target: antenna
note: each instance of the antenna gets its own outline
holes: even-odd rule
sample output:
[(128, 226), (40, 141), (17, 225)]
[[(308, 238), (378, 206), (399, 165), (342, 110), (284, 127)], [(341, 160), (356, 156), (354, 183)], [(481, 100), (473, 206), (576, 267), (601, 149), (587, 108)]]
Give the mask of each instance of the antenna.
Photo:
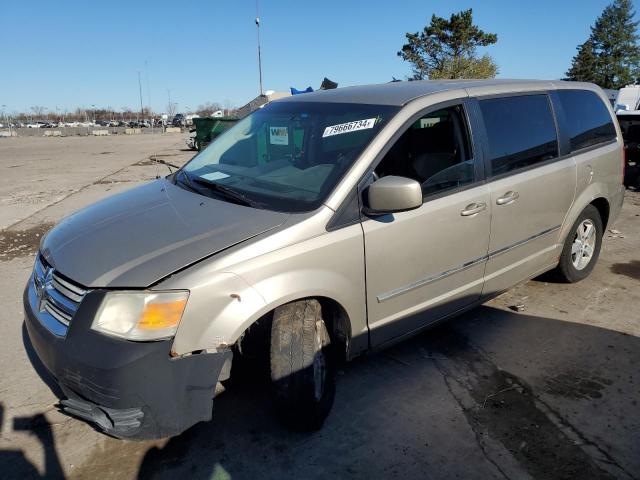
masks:
[(260, 25), (259, 8), (259, 4), (258, 0), (256, 0), (256, 17), (255, 21), (257, 29), (257, 46), (258, 58), (259, 78), (260, 96), (264, 95), (263, 87), (262, 72), (261, 57), (260, 34)]

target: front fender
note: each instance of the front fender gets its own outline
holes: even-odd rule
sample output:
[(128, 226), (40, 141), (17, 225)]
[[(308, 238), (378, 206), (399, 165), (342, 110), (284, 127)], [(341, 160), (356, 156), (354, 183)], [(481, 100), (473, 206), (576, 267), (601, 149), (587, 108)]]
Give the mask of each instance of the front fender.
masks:
[[(234, 344), (246, 329), (256, 321), (279, 306), (299, 299), (313, 297), (326, 297), (334, 300), (344, 307), (349, 301), (340, 293), (349, 291), (349, 279), (334, 272), (317, 269), (303, 269), (296, 271), (289, 271), (264, 279), (252, 287), (239, 276), (230, 272), (219, 273), (206, 286), (196, 287), (192, 291), (173, 345), (172, 352), (178, 356), (198, 350), (219, 350)], [(310, 283), (309, 279), (313, 279), (313, 287)]]
[(204, 282), (190, 289), (190, 296), (172, 346), (172, 354), (182, 355), (199, 350), (218, 350), (226, 348), (237, 340), (239, 334), (236, 335), (240, 319), (253, 318), (255, 312), (264, 310), (265, 302), (262, 296), (239, 276), (229, 272), (221, 272), (209, 278)]
[(348, 317), (353, 338), (369, 339), (367, 335), (363, 235), (359, 224), (321, 235), (293, 245), (264, 254), (228, 267), (222, 272), (214, 272), (215, 263), (183, 273), (162, 283), (158, 288), (188, 288), (191, 292), (185, 312), (175, 338), (173, 350), (178, 355), (200, 350), (210, 350), (225, 348), (234, 343), (251, 324), (280, 305), (303, 298), (314, 297), (326, 297), (340, 304)]

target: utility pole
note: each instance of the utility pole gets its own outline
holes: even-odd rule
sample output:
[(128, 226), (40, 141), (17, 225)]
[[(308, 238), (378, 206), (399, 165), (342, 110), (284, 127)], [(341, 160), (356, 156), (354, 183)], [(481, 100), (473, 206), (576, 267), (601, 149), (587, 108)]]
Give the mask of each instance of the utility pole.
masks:
[(259, 79), (260, 95), (262, 96), (264, 93), (263, 87), (262, 72), (261, 57), (260, 34), (260, 24), (259, 9), (258, 0), (256, 0), (256, 17), (255, 21), (257, 29), (257, 49), (258, 57)]
[(148, 108), (150, 112), (151, 110), (151, 98), (150, 94), (149, 77), (148, 65), (148, 61), (145, 60), (146, 83), (147, 93), (147, 98)]
[(140, 111), (141, 113), (141, 117), (144, 118), (144, 113), (142, 96), (141, 77), (140, 72), (139, 70), (138, 73), (139, 92), (140, 104), (141, 109)]

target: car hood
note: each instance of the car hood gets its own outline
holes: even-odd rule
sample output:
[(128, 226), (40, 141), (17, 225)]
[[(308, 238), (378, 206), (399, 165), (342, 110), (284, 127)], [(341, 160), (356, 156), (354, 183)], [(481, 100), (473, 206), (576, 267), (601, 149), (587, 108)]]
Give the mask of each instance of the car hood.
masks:
[(288, 214), (252, 208), (210, 198), (182, 189), (166, 179), (160, 179), (108, 198), (79, 211), (63, 220), (46, 235), (41, 244), (41, 254), (58, 272), (85, 287), (147, 287), (176, 271), (202, 259), (281, 225), (287, 219)]

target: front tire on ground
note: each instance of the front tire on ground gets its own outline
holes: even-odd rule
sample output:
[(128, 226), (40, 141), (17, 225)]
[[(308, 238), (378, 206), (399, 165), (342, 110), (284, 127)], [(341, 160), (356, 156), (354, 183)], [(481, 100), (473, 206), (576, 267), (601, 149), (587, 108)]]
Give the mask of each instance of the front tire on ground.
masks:
[(565, 242), (558, 266), (555, 272), (560, 280), (569, 283), (575, 283), (587, 277), (592, 271), (599, 256), (603, 233), (603, 227), (601, 217), (597, 209), (592, 205), (588, 205), (580, 215), (572, 227)]
[(307, 431), (320, 429), (332, 406), (335, 392), (335, 370), (332, 357), (329, 353), (330, 340), (328, 331), (322, 317), (321, 306), (317, 300), (307, 299), (281, 306), (275, 310), (272, 323), (270, 360), (271, 366), (271, 376), (274, 386), (276, 405), (280, 415), (288, 426), (297, 430)]

